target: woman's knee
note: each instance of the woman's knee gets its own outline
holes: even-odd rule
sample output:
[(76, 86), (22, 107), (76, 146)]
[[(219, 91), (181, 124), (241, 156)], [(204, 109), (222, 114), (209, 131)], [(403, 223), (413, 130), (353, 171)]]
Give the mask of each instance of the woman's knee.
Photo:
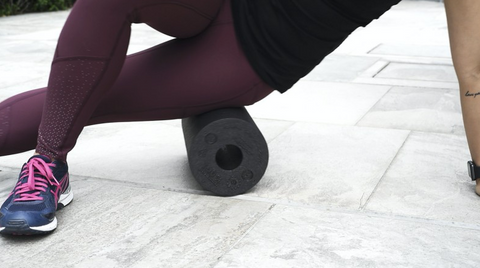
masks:
[(221, 7), (224, 0), (205, 0), (201, 1), (197, 0), (177, 0), (175, 1), (156, 1), (156, 3), (146, 6), (140, 7), (135, 10), (136, 18), (135, 17), (136, 22), (142, 22), (147, 24), (158, 31), (171, 36), (181, 38), (186, 38), (194, 36), (206, 29), (216, 17)]

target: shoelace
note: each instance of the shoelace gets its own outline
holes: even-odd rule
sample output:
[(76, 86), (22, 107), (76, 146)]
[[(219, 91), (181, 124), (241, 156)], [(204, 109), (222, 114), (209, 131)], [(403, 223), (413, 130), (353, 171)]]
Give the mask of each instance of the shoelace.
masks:
[[(21, 172), (21, 176), (14, 190), (15, 194), (21, 196), (13, 201), (28, 201), (43, 200), (43, 197), (39, 196), (41, 192), (45, 192), (48, 187), (48, 184), (57, 186), (58, 189), (59, 183), (55, 178), (51, 170), (51, 167), (55, 167), (55, 164), (51, 163), (46, 163), (43, 159), (39, 158), (32, 158), (24, 167)], [(23, 183), (25, 176), (28, 176), (27, 181)]]

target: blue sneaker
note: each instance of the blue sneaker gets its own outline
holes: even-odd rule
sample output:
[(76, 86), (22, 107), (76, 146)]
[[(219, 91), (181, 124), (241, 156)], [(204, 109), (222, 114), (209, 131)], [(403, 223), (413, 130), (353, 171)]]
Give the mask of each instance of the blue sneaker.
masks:
[(57, 221), (55, 215), (56, 210), (62, 208), (70, 203), (73, 198), (73, 194), (70, 188), (68, 170), (67, 164), (57, 161), (51, 161), (47, 156), (32, 156), (23, 166), (17, 183), (7, 199), (0, 208), (0, 234), (22, 235), (41, 234), (52, 232), (57, 228)]

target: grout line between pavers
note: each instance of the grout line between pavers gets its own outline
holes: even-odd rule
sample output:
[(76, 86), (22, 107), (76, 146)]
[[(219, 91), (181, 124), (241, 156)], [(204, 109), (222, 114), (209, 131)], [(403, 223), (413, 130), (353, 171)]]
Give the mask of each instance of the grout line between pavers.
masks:
[(267, 142), (267, 144), (270, 144), (277, 139), (277, 138), (285, 133), (299, 122), (290, 121), (291, 123), (291, 124), (278, 134)]
[(476, 224), (436, 219), (427, 219), (414, 216), (390, 214), (372, 211), (351, 210), (346, 208), (321, 206), (318, 204), (309, 205), (291, 200), (273, 200), (266, 198), (241, 195), (243, 196), (231, 197), (233, 198), (248, 201), (254, 201), (259, 202), (272, 203), (276, 206), (281, 205), (294, 208), (298, 208), (311, 209), (323, 212), (331, 212), (358, 216), (370, 218), (377, 218), (394, 220), (417, 223), (422, 223), (446, 227), (459, 228), (480, 231), (480, 224)]
[(272, 210), (276, 207), (276, 204), (272, 204), (253, 224), (238, 238), (236, 242), (219, 257), (218, 257), (216, 262), (211, 266), (213, 268), (217, 266), (224, 256), (234, 249), (236, 246), (238, 244), (246, 237), (248, 233), (256, 227), (259, 222), (269, 214), (270, 214)]
[(363, 205), (362, 204), (359, 208), (360, 211), (365, 211), (365, 210), (373, 196), (374, 195), (381, 184), (385, 176), (393, 164), (404, 147), (406, 143), (410, 137), (412, 133), (412, 131), (410, 130), (407, 136), (398, 150), (395, 156), (393, 157), (388, 166), (385, 170), (375, 186), (373, 190)]
[(368, 50), (364, 53), (361, 54), (363, 55), (366, 56), (364, 55), (372, 56), (372, 52), (383, 44), (385, 43), (377, 43), (377, 44), (373, 46)]
[(383, 98), (394, 88), (394, 86), (390, 86), (390, 88), (377, 100), (363, 116), (352, 126), (358, 126), (359, 123), (364, 119), (366, 115), (370, 113)]
[(69, 176), (75, 178), (71, 181), (74, 183), (77, 181), (85, 181), (90, 180), (102, 182), (103, 181), (114, 183), (131, 187), (145, 189), (151, 189), (168, 192), (172, 192), (179, 193), (195, 195), (212, 196), (209, 192), (204, 190), (186, 189), (182, 189), (168, 188), (164, 187), (154, 184), (146, 183), (142, 183), (130, 181), (124, 181), (106, 178), (95, 177), (91, 176), (85, 176), (73, 174)]

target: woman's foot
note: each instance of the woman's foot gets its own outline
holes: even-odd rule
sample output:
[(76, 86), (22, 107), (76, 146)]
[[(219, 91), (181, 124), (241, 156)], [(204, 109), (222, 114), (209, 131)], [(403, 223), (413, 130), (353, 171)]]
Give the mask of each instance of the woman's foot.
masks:
[(19, 176), (18, 182), (4, 203), (0, 208), (0, 233), (4, 234), (21, 235), (42, 234), (49, 233), (56, 229), (57, 225), (57, 221), (55, 215), (56, 210), (68, 205), (73, 200), (73, 193), (70, 188), (68, 170), (67, 164), (59, 161), (53, 161), (48, 157), (39, 155), (35, 155), (28, 160), (23, 166)]

